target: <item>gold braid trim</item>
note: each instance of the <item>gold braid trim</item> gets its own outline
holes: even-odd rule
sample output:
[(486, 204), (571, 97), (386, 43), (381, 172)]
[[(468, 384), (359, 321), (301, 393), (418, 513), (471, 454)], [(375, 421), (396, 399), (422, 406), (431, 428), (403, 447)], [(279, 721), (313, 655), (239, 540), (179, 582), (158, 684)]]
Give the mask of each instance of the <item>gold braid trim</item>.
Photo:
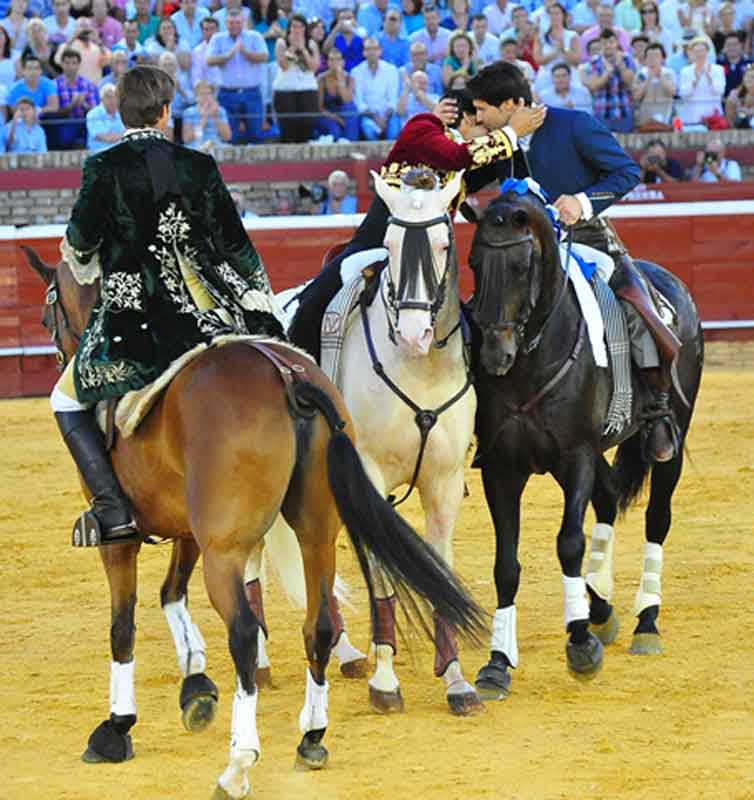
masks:
[(383, 165), (380, 170), (380, 177), (392, 188), (400, 188), (404, 177), (411, 171), (418, 170), (426, 170), (431, 172), (437, 176), (440, 186), (443, 187), (454, 177), (455, 172), (449, 171), (440, 171), (428, 165), (421, 163), (398, 163), (394, 162), (387, 165)]
[(512, 157), (513, 151), (509, 140), (506, 134), (501, 130), (493, 130), (489, 134), (472, 139), (468, 144), (468, 148), (472, 158), (472, 169), (478, 167), (485, 166), (499, 159), (507, 159)]

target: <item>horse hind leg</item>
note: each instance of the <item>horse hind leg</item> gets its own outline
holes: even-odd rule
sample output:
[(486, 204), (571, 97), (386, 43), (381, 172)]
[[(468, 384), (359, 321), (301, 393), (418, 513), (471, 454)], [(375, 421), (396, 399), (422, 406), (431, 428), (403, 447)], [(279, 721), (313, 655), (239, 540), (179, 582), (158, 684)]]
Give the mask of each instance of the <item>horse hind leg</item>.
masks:
[(589, 630), (605, 645), (613, 642), (617, 637), (620, 627), (618, 618), (611, 603), (614, 583), (613, 576), (613, 561), (615, 537), (614, 522), (617, 515), (617, 496), (610, 479), (610, 466), (603, 456), (599, 457), (592, 498), (592, 504), (595, 510), (597, 521), (592, 530), (586, 580), (586, 585), (590, 600), (589, 619)]
[(135, 633), (134, 619), (137, 581), (137, 558), (141, 543), (137, 542), (104, 546), (99, 548), (109, 585), (111, 597), (111, 650), (112, 656), (110, 682), (110, 716), (95, 729), (90, 736), (82, 760), (88, 763), (122, 762), (134, 757), (131, 738), (129, 732), (137, 718), (134, 685), (135, 662), (133, 657)]
[(271, 667), (266, 645), (268, 638), (268, 630), (264, 610), (262, 572), (262, 559), (264, 548), (264, 544), (261, 540), (252, 550), (247, 561), (244, 574), (245, 594), (251, 610), (260, 625), (258, 636), (258, 657), (256, 677), (257, 688), (272, 688)]
[(653, 466), (650, 482), (650, 497), (645, 516), (645, 532), (646, 538), (642, 573), (634, 604), (634, 612), (638, 619), (630, 648), (631, 653), (637, 655), (659, 655), (662, 651), (660, 634), (656, 624), (660, 609), (662, 592), (661, 581), (663, 562), (663, 545), (671, 524), (671, 499), (681, 474), (683, 462), (683, 452), (682, 447), (673, 459)]
[(205, 730), (213, 721), (216, 713), (219, 694), (216, 684), (205, 674), (206, 662), (206, 647), (200, 631), (192, 619), (188, 609), (188, 584), (200, 552), (194, 538), (174, 539), (171, 560), (166, 577), (161, 589), (162, 608), (173, 639), (179, 668), (183, 677), (179, 699), (182, 722), (187, 731), (195, 733)]

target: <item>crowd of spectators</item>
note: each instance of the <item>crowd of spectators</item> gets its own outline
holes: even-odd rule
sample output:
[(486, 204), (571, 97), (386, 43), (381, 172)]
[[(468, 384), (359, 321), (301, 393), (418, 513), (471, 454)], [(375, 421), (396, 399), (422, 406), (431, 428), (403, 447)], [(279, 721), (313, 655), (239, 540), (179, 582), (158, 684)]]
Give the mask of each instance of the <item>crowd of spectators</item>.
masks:
[[(483, 66), (501, 59), (518, 65), (530, 81), (537, 101), (590, 112), (614, 131), (719, 130), (727, 127), (750, 128), (754, 117), (754, 65), (751, 61), (754, 0), (723, 2), (716, 0), (587, 0), (443, 0), (261, 0), (0, 0), (0, 113), (4, 127), (0, 149), (16, 152), (79, 148), (101, 149), (117, 142), (123, 132), (115, 92), (119, 76), (135, 63), (158, 63), (175, 78), (177, 89), (172, 111), (174, 138), (191, 147), (203, 148), (222, 143), (256, 143), (272, 138), (285, 142), (393, 139), (410, 116), (432, 108), (446, 88), (459, 88)], [(710, 171), (706, 161), (697, 165), (700, 179)]]

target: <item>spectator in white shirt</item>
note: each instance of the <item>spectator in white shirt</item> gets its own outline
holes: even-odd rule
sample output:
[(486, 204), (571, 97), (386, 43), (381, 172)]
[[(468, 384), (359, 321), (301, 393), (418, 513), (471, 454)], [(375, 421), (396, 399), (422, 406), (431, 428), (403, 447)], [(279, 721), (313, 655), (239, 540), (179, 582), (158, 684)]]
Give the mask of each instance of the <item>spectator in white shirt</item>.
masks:
[(364, 43), (365, 61), (355, 67), (352, 71), (355, 89), (355, 102), (360, 115), (360, 124), (362, 135), (368, 142), (380, 139), (396, 139), (400, 129), (400, 122), (397, 112), (399, 96), (399, 79), (397, 67), (380, 59), (381, 50), (377, 39), (369, 38)]
[(689, 176), (690, 180), (708, 183), (723, 182), (740, 182), (742, 178), (741, 168), (737, 161), (725, 159), (725, 145), (718, 139), (712, 139), (707, 142), (706, 149), (697, 153), (696, 162)]
[(123, 30), (124, 34), (123, 39), (114, 45), (113, 51), (122, 50), (127, 53), (129, 61), (129, 66), (134, 66), (136, 63), (147, 60), (147, 53), (145, 47), (139, 41), (139, 23), (136, 19), (123, 22)]
[(422, 42), (415, 42), (410, 45), (409, 54), (410, 62), (399, 70), (399, 77), (402, 86), (409, 81), (411, 74), (417, 70), (421, 70), (427, 74), (429, 79), (429, 87), (430, 91), (439, 95), (443, 92), (442, 74), (440, 66), (430, 61), (426, 45)]
[(110, 85), (116, 87), (120, 78), (129, 68), (129, 61), (127, 53), (123, 50), (115, 50), (112, 54), (110, 64), (110, 71), (99, 84), (100, 96), (101, 98), (101, 91), (105, 86)]
[(427, 74), (421, 70), (417, 70), (410, 75), (410, 80), (404, 84), (398, 103), (397, 112), (400, 119), (401, 128), (412, 117), (417, 114), (431, 111), (438, 101), (440, 96), (429, 91), (429, 80)]
[(170, 16), (176, 27), (178, 34), (180, 40), (185, 43), (192, 49), (198, 45), (202, 39), (202, 31), (201, 26), (202, 20), (210, 15), (209, 10), (198, 6), (197, 0), (182, 0), (181, 9)]
[(489, 32), (487, 19), (483, 14), (479, 14), (472, 17), (471, 24), (471, 29), (474, 39), (478, 58), (482, 66), (486, 66), (498, 60), (499, 46), (499, 38)]
[(59, 45), (69, 40), (74, 35), (75, 29), (75, 21), (70, 14), (70, 4), (69, 0), (54, 0), (53, 5), (53, 15), (44, 18), (44, 23), (48, 33), (48, 42)]
[(565, 8), (558, 1), (549, 6), (547, 22), (540, 35), (540, 43), (538, 60), (540, 68), (537, 74), (536, 85), (539, 92), (552, 86), (551, 70), (554, 65), (560, 63), (567, 63), (575, 69), (581, 61), (581, 41), (578, 34), (574, 31), (566, 28), (567, 16)]
[(688, 53), (690, 62), (688, 66), (683, 67), (680, 74), (679, 92), (681, 100), (678, 106), (678, 115), (684, 126), (694, 125), (701, 128), (704, 124), (702, 120), (708, 116), (722, 113), (721, 103), (725, 87), (725, 73), (721, 66), (709, 63), (708, 58), (710, 47), (707, 37), (695, 37), (689, 44)]
[(561, 63), (554, 66), (551, 71), (552, 87), (544, 90), (540, 93), (540, 101), (549, 106), (560, 108), (566, 108), (592, 113), (592, 100), (590, 92), (580, 84), (572, 84), (571, 78), (572, 74), (571, 67), (565, 63)]
[(440, 26), (440, 12), (435, 4), (427, 2), (423, 8), (423, 16), (424, 26), (410, 36), (410, 43), (421, 42), (427, 47), (430, 61), (439, 65), (448, 54), (448, 45), (451, 33), (448, 29)]
[(194, 88), (199, 81), (205, 81), (217, 88), (220, 84), (220, 72), (218, 67), (208, 65), (206, 61), (208, 47), (213, 35), (218, 32), (219, 28), (217, 21), (212, 17), (207, 17), (202, 20), (201, 26), (202, 34), (202, 41), (192, 50), (191, 73), (191, 81)]
[(483, 14), (487, 17), (490, 32), (494, 35), (499, 36), (502, 32), (511, 27), (512, 23), (511, 11), (515, 7), (507, 0), (494, 0), (496, 1), (484, 7)]

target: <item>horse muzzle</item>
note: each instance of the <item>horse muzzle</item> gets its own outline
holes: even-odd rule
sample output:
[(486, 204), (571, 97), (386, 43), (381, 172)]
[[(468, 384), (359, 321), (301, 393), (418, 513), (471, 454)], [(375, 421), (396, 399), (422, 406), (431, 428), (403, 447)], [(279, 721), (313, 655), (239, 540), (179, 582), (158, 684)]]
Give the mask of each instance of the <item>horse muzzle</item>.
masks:
[(518, 337), (514, 328), (506, 327), (505, 329), (489, 328), (483, 332), (483, 339), (480, 356), (482, 366), (488, 374), (499, 377), (506, 375), (514, 364), (518, 349)]
[(427, 356), (430, 350), (434, 336), (431, 313), (429, 310), (419, 309), (405, 309), (400, 311), (397, 326), (397, 331), (400, 344), (409, 356), (418, 358)]

